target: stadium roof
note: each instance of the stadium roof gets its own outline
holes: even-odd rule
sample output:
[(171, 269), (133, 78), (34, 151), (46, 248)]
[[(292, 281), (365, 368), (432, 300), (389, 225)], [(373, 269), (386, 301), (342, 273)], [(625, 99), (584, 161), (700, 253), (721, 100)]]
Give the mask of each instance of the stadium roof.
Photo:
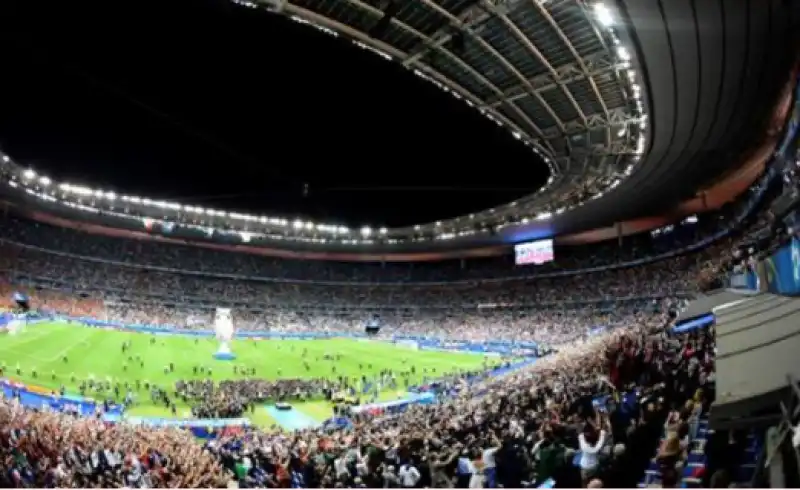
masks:
[[(507, 242), (595, 228), (663, 209), (693, 195), (700, 186), (741, 162), (743, 153), (762, 140), (781, 88), (787, 84), (796, 55), (799, 3), (780, 0), (654, 0), (589, 2), (571, 0), (239, 0), (240, 5), (271, 10), (335, 36), (349, 38), (359, 46), (403, 64), (506, 127), (548, 161), (553, 173), (549, 186), (529, 197), (473, 215), (400, 229), (342, 231), (339, 227), (253, 216), (248, 225), (254, 233), (261, 224), (271, 228), (287, 227), (299, 233), (338, 235), (317, 243), (384, 241), (390, 245), (444, 239), (454, 243), (501, 232)], [(168, 203), (153, 215), (198, 213), (196, 209)], [(239, 218), (200, 210), (211, 220)], [(144, 198), (126, 201), (125, 208), (142, 205)], [(512, 164), (501, 170), (513, 173)]]
[[(588, 3), (581, 0), (361, 0), (258, 0), (251, 5), (268, 5), (271, 9), (352, 38), (435, 80), (519, 133), (552, 159), (553, 179), (548, 188), (528, 198), (469, 217), (473, 221), (524, 223), (528, 217), (548, 222), (557, 213), (556, 229), (598, 226), (691, 194), (701, 183), (728, 169), (758, 136), (795, 59), (799, 3), (780, 0), (630, 1)], [(591, 207), (561, 213), (565, 206), (594, 199)], [(431, 226), (458, 228), (455, 223), (440, 223)]]
[(548, 186), (537, 194), (508, 206), (469, 216), (471, 221), (507, 222), (554, 212), (604, 191), (626, 176), (629, 167), (645, 149), (647, 132), (646, 90), (640, 80), (632, 44), (617, 27), (616, 13), (600, 1), (591, 7), (581, 1), (419, 0), (404, 2), (397, 0), (347, 0), (340, 2), (321, 0), (265, 1), (239, 3), (267, 6), (290, 17), (348, 37), (433, 81), (505, 126), (547, 158), (552, 174)]

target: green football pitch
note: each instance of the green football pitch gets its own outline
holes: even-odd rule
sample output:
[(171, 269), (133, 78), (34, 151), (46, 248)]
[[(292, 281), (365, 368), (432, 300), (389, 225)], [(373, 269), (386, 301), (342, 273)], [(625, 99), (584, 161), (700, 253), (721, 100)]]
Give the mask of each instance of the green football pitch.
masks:
[[(236, 340), (230, 345), (238, 358), (232, 361), (218, 361), (212, 357), (218, 346), (216, 339), (173, 335), (153, 335), (93, 328), (62, 322), (49, 322), (26, 326), (21, 332), (0, 335), (0, 364), (6, 377), (31, 385), (57, 390), (63, 384), (69, 394), (77, 394), (80, 381), (91, 379), (123, 383), (148, 382), (171, 392), (177, 380), (209, 377), (193, 373), (194, 366), (210, 367), (214, 381), (244, 378), (234, 373), (234, 366), (257, 369), (255, 377), (267, 379), (350, 376), (375, 375), (385, 368), (403, 372), (413, 365), (417, 374), (411, 378), (413, 383), (422, 382), (424, 368), (438, 376), (462, 370), (480, 369), (487, 360), (485, 356), (467, 353), (420, 351), (379, 341), (347, 339), (297, 340)], [(172, 415), (163, 406), (152, 404), (148, 391), (142, 387), (136, 395), (136, 403), (125, 412), (129, 415), (167, 417)], [(311, 401), (294, 405), (299, 410), (320, 422), (332, 415), (330, 403), (323, 401)], [(256, 425), (270, 426), (276, 423), (265, 409), (245, 415)], [(383, 391), (379, 400), (386, 401), (407, 396), (400, 386), (401, 391)], [(178, 417), (189, 416), (189, 407), (178, 404)], [(122, 344), (129, 341), (131, 346), (127, 353), (122, 354)], [(325, 360), (326, 355), (341, 356), (338, 362)], [(102, 400), (104, 393), (87, 393), (91, 397)], [(129, 361), (130, 356), (141, 358), (144, 364)], [(164, 370), (171, 362), (175, 371), (165, 374)], [(307, 371), (303, 365), (304, 359), (311, 365)], [(305, 359), (300, 356), (305, 348), (307, 352)]]

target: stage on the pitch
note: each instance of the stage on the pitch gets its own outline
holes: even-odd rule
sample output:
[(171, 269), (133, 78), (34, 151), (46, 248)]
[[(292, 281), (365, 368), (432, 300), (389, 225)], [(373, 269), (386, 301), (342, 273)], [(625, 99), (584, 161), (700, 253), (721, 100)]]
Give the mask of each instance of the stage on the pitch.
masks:
[(236, 359), (236, 355), (231, 352), (215, 352), (217, 353), (213, 354), (213, 358), (217, 360), (227, 361), (231, 361)]
[(268, 405), (264, 407), (267, 412), (275, 421), (282, 428), (289, 431), (310, 429), (321, 426), (320, 422), (303, 412), (302, 404), (296, 409), (289, 405), (290, 409), (280, 409), (276, 403), (275, 405)]

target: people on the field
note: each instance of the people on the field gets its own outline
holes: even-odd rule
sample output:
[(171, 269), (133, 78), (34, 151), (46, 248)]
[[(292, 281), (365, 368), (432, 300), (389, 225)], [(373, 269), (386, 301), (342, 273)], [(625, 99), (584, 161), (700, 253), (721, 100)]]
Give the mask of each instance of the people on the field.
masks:
[[(14, 486), (17, 476), (27, 480), (27, 486), (131, 486), (225, 486), (234, 478), (240, 487), (291, 486), (357, 488), (364, 486), (507, 488), (538, 485), (549, 478), (559, 478), (559, 485), (578, 486), (582, 481), (607, 487), (633, 487), (643, 468), (636, 469), (625, 456), (655, 445), (646, 438), (659, 433), (660, 412), (697, 401), (697, 392), (707, 384), (713, 369), (713, 331), (701, 331), (675, 336), (656, 326), (627, 327), (569, 347), (505, 378), (479, 380), (429, 406), (414, 406), (402, 413), (340, 413), (356, 422), (345, 429), (308, 429), (291, 434), (257, 429), (223, 433), (206, 444), (196, 442), (182, 429), (107, 425), (98, 419), (24, 409), (17, 401), (0, 401), (0, 426), (11, 428), (10, 437), (0, 438), (0, 459), (9, 462), (8, 472), (0, 473), (0, 486)], [(586, 446), (613, 436), (613, 450), (599, 452), (597, 460), (574, 467), (570, 463), (582, 437)], [(631, 405), (616, 388), (642, 395), (631, 403), (648, 412), (634, 415), (639, 421), (633, 427), (623, 408)], [(239, 379), (226, 387), (236, 400), (243, 389), (263, 389), (262, 383)], [(199, 396), (219, 388), (210, 382), (187, 382), (183, 388)], [(153, 387), (153, 397), (173, 413), (177, 407), (164, 390)], [(615, 403), (595, 408), (590, 398), (608, 394), (621, 398)], [(637, 386), (643, 379), (633, 367), (648, 369), (653, 376), (651, 384)], [(614, 364), (608, 382), (598, 384), (597, 375)], [(580, 427), (591, 422), (598, 430), (608, 425), (605, 435)], [(239, 398), (242, 414), (254, 409), (253, 404)], [(58, 461), (45, 459), (48, 453), (66, 456)], [(13, 431), (24, 426), (27, 435), (21, 439)], [(283, 385), (280, 390), (291, 393), (291, 385)], [(87, 381), (104, 387), (110, 382)], [(677, 353), (691, 356), (691, 364)], [(697, 368), (684, 370), (690, 364)]]

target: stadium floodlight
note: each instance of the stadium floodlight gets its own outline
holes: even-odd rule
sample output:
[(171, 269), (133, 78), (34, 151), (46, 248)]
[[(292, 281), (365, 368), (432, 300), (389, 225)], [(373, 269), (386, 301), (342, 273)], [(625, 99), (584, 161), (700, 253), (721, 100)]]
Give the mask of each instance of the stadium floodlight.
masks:
[(276, 13), (282, 13), (286, 7), (287, 1), (285, 0), (265, 0), (264, 3), (266, 6), (267, 10)]
[(629, 61), (631, 60), (631, 56), (628, 50), (623, 46), (618, 46), (617, 49), (617, 55), (620, 60), (625, 61)]
[(370, 227), (366, 226), (361, 228), (361, 235), (365, 237), (367, 237), (371, 235), (372, 231)]
[(614, 25), (614, 18), (609, 8), (603, 3), (599, 2), (594, 5), (594, 10), (595, 16), (602, 26), (607, 28)]
[(33, 179), (36, 177), (36, 173), (34, 170), (30, 169), (26, 169), (23, 173), (23, 177), (26, 179)]
[(43, 176), (39, 178), (39, 181), (40, 185), (45, 186), (45, 187), (50, 185), (51, 184), (51, 180), (49, 177)]

